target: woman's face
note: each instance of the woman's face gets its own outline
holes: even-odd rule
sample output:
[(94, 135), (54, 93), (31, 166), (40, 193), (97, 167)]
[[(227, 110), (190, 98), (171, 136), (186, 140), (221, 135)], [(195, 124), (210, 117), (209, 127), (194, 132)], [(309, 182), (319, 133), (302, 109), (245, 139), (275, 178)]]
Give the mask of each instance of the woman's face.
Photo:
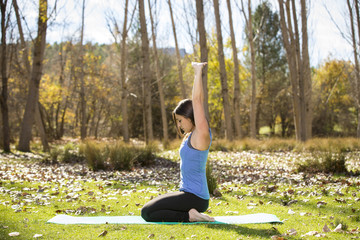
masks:
[(178, 128), (182, 134), (185, 134), (191, 132), (193, 130), (194, 126), (189, 118), (187, 118), (181, 115), (175, 114), (176, 122)]

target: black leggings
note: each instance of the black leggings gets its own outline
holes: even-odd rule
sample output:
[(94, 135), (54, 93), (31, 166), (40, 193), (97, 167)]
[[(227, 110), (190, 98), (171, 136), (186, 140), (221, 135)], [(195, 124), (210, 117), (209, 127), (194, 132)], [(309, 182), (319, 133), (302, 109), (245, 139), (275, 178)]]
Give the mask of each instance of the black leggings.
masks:
[(141, 210), (141, 215), (143, 219), (149, 222), (189, 222), (189, 210), (193, 208), (199, 212), (203, 212), (207, 209), (209, 204), (209, 200), (205, 200), (191, 193), (183, 192), (174, 192), (172, 193), (168, 193), (157, 197), (145, 204)]

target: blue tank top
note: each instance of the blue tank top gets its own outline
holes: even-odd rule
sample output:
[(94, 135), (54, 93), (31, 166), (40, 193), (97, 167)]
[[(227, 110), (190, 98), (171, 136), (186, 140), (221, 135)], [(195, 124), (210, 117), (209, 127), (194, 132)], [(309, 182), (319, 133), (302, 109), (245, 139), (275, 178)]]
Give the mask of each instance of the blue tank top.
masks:
[(210, 197), (208, 189), (206, 174), (206, 164), (209, 151), (212, 139), (211, 129), (209, 129), (210, 133), (210, 140), (209, 149), (202, 151), (198, 150), (192, 147), (190, 141), (192, 134), (190, 134), (188, 138), (183, 141), (180, 147), (180, 155), (181, 161), (180, 165), (181, 175), (180, 191), (183, 191), (191, 193), (203, 199), (208, 200)]

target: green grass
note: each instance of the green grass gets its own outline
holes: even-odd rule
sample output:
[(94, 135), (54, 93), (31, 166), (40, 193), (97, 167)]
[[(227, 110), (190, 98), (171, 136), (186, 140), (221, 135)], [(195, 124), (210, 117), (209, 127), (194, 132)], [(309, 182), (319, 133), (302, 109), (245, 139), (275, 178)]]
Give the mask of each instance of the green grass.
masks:
[[(208, 214), (214, 216), (239, 214), (266, 213), (276, 214), (285, 223), (280, 225), (263, 224), (237, 225), (120, 225), (113, 224), (97, 225), (65, 225), (49, 224), (45, 222), (59, 213), (76, 216), (75, 212), (82, 213), (86, 216), (117, 215), (140, 215), (140, 208), (151, 198), (169, 191), (176, 191), (177, 187), (173, 182), (130, 181), (124, 180), (127, 174), (131, 179), (133, 172), (90, 172), (78, 165), (64, 164), (58, 166), (38, 165), (39, 160), (9, 160), (7, 156), (0, 156), (0, 239), (33, 239), (34, 234), (42, 234), (41, 239), (96, 239), (104, 231), (108, 231), (104, 239), (146, 239), (153, 233), (153, 239), (271, 239), (271, 236), (285, 234), (293, 227), (298, 233), (294, 236), (285, 236), (286, 239), (319, 239), (315, 237), (300, 237), (313, 230), (321, 233), (325, 223), (332, 231), (340, 222), (347, 226), (347, 230), (341, 233), (331, 232), (326, 234), (327, 239), (351, 239), (351, 237), (360, 237), (359, 233), (353, 235), (346, 232), (360, 226), (360, 178), (337, 175), (312, 174), (308, 175), (280, 171), (275, 168), (263, 169), (255, 167), (266, 163), (270, 166), (281, 164), (272, 154), (269, 159), (261, 155), (257, 158), (236, 159), (243, 156), (232, 153), (211, 152), (210, 157), (217, 171), (222, 168), (225, 175), (219, 175), (220, 180), (231, 174), (235, 166), (241, 166), (240, 169), (251, 166), (242, 172), (234, 173), (235, 177), (250, 171), (249, 180), (245, 183), (220, 181), (221, 198), (211, 198)], [(176, 162), (176, 150), (163, 152), (161, 156), (173, 156)], [(232, 162), (228, 169), (221, 165), (222, 161)], [(9, 237), (10, 232), (20, 232), (19, 237)], [(287, 174), (292, 179), (298, 179), (298, 181), (288, 181)], [(267, 177), (265, 182), (255, 180), (265, 178), (264, 173)], [(133, 170), (143, 173), (143, 168)], [(279, 171), (272, 176), (269, 171)], [(327, 203), (318, 207), (320, 201)], [(298, 201), (289, 205), (292, 199)], [(20, 206), (16, 212), (15, 205)], [(276, 186), (273, 190), (270, 185)], [(268, 160), (273, 159), (273, 164)]]

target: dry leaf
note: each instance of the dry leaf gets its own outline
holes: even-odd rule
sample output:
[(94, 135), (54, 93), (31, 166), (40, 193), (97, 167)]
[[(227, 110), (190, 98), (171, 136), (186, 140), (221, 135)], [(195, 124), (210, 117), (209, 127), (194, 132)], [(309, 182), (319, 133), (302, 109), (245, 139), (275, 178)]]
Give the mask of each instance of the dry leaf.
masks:
[(288, 214), (295, 214), (295, 212), (291, 209), (289, 209), (288, 212)]
[(324, 231), (322, 232), (331, 232), (331, 231), (326, 224), (325, 224), (322, 230)]
[(326, 205), (327, 203), (323, 201), (319, 201), (317, 204), (317, 207), (320, 208), (322, 206)]
[(340, 224), (332, 231), (335, 232), (342, 232), (342, 224)]
[(272, 238), (270, 239), (275, 240), (285, 240), (283, 236), (279, 235), (281, 236), (277, 235), (275, 235), (270, 237)]
[(150, 236), (149, 234), (147, 238), (154, 238), (155, 235), (154, 234), (150, 234)]
[(21, 234), (18, 232), (12, 232), (8, 234), (10, 235), (9, 236), (13, 237), (18, 236)]
[(287, 231), (287, 234), (291, 236), (293, 236), (297, 234), (297, 231), (295, 229), (291, 229)]
[(301, 236), (301, 237), (308, 236), (314, 236), (318, 234), (320, 232), (315, 231), (311, 231), (307, 233)]
[(98, 235), (98, 237), (102, 237), (106, 236), (108, 232), (105, 230), (103, 232)]
[(32, 237), (35, 238), (40, 238), (44, 235), (40, 234), (36, 234)]

